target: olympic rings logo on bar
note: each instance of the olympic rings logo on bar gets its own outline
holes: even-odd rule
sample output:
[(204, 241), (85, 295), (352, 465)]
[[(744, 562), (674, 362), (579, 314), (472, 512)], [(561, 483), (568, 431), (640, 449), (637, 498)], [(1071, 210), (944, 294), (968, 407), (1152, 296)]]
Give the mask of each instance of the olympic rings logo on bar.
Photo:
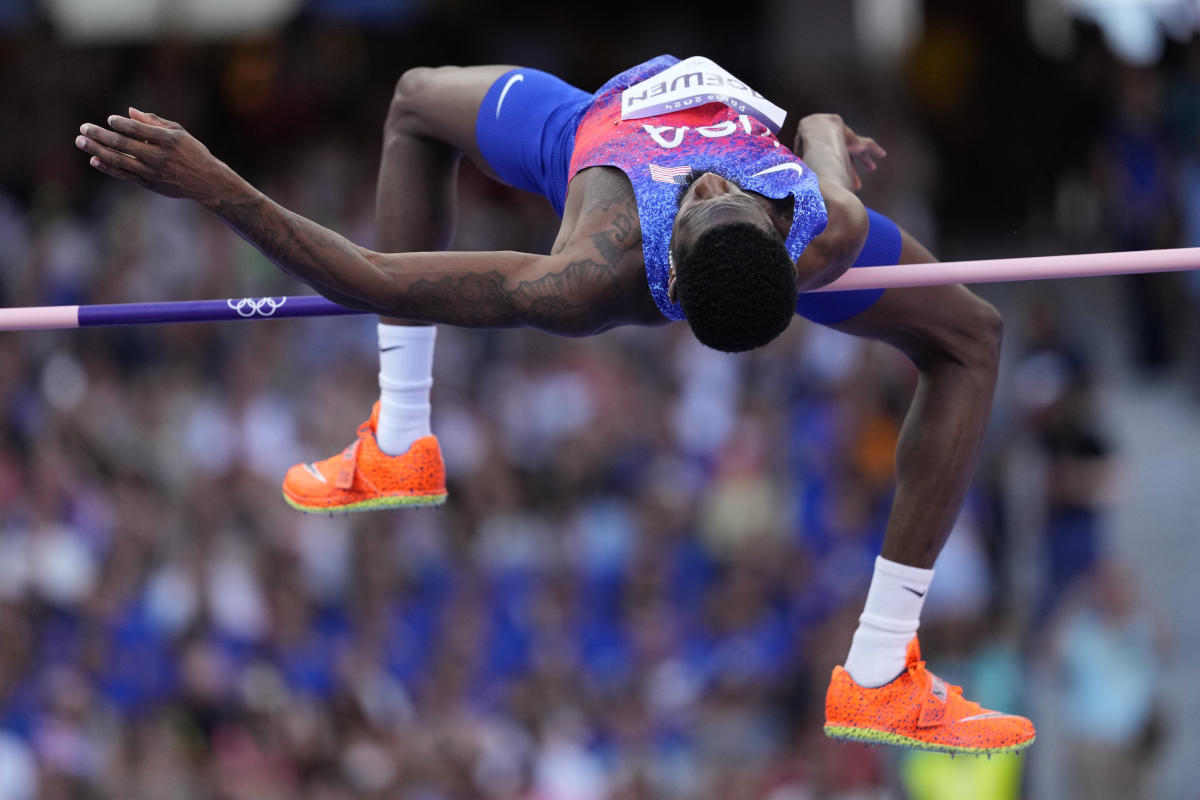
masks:
[(228, 299), (225, 304), (242, 318), (250, 318), (258, 316), (265, 317), (270, 317), (286, 303), (287, 297), (263, 297), (255, 298)]

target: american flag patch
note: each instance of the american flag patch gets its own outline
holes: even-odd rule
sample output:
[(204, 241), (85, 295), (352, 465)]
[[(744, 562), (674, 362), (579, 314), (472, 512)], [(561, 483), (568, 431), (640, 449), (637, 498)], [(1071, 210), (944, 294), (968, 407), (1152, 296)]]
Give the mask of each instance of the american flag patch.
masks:
[(686, 182), (692, 171), (691, 167), (687, 165), (671, 167), (663, 167), (653, 163), (649, 163), (649, 170), (652, 180), (659, 182), (682, 184)]

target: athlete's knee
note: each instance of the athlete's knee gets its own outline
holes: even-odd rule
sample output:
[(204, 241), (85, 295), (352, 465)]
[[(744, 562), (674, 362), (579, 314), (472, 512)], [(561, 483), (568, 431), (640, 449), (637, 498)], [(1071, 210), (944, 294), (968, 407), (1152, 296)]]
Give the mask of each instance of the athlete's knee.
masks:
[(964, 369), (986, 381), (994, 380), (999, 366), (1003, 329), (1003, 318), (992, 304), (959, 286), (940, 293), (938, 312), (930, 314), (910, 328), (911, 337), (905, 350), (922, 371), (946, 367)]
[(954, 337), (955, 345), (954, 357), (970, 368), (993, 375), (998, 371), (1003, 335), (1003, 317), (991, 303), (968, 291), (963, 290), (964, 299), (957, 327), (958, 335)]
[(454, 67), (414, 67), (405, 71), (397, 82), (390, 105), (385, 126), (385, 133), (395, 133), (420, 134), (425, 132), (424, 113), (432, 97), (436, 96), (436, 87), (446, 70), (458, 69)]

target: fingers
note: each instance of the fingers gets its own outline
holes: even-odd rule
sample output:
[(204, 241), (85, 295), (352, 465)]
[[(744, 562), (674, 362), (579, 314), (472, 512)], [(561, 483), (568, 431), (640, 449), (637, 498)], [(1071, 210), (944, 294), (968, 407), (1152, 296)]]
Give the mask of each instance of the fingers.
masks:
[(873, 163), (874, 159), (878, 159), (886, 157), (887, 153), (873, 138), (865, 137), (857, 137), (856, 141), (848, 149), (854, 157), (864, 159)]
[(179, 131), (182, 127), (179, 123), (164, 119), (152, 112), (144, 112), (130, 106), (130, 114), (131, 118), (140, 122), (145, 122), (146, 125), (151, 125), (162, 128), (171, 128), (175, 131)]
[(147, 164), (157, 163), (166, 147), (173, 143), (181, 130), (177, 123), (130, 108), (130, 113), (142, 119), (136, 119), (113, 115), (106, 120), (112, 129), (93, 124), (85, 124), (80, 127), (80, 135), (76, 140), (77, 147), (92, 156), (88, 163), (93, 167), (112, 176), (141, 183), (150, 176)]
[(870, 169), (875, 169), (875, 164), (874, 159), (880, 159), (886, 157), (887, 153), (874, 139), (864, 139), (863, 144), (862, 154), (871, 164)]
[(874, 138), (857, 135), (848, 125), (844, 127), (845, 138), (847, 149), (853, 156), (864, 152), (875, 158), (882, 158), (886, 156), (886, 152), (877, 142)]
[(852, 142), (848, 144), (848, 150), (855, 153), (866, 153), (876, 157), (882, 157), (886, 156), (886, 152), (874, 139), (865, 137), (858, 137)]
[(164, 126), (117, 115), (111, 115), (107, 121), (110, 127), (135, 139), (162, 144), (174, 137), (175, 129)]
[(886, 152), (874, 139), (859, 137), (848, 150), (853, 161), (869, 171), (874, 171), (878, 168), (875, 159), (886, 157)]
[(107, 163), (96, 157), (92, 157), (89, 161), (89, 165), (101, 172), (115, 178), (132, 183), (141, 183), (139, 177), (133, 173)]
[(874, 171), (878, 168), (876, 163), (866, 152), (861, 152), (852, 154), (852, 158), (855, 163), (870, 171)]
[[(132, 156), (108, 147), (96, 140), (80, 134), (75, 141), (77, 147), (90, 155), (89, 164), (100, 171), (113, 177), (142, 184), (148, 174), (146, 166), (140, 161)], [(86, 126), (92, 128), (97, 126)]]
[(155, 147), (145, 142), (127, 137), (115, 131), (91, 124), (85, 124), (80, 126), (80, 133), (86, 138), (97, 142), (110, 149), (131, 155), (144, 161)]
[(160, 117), (156, 114), (149, 112), (143, 112), (133, 107), (129, 107), (129, 117), (136, 121), (158, 127), (175, 130), (181, 130), (182, 126), (175, 122)]

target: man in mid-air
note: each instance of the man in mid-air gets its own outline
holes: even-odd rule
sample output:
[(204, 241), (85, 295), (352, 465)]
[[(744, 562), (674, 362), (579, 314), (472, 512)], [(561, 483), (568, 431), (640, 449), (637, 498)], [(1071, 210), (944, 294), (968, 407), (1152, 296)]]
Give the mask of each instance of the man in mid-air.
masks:
[[(981, 708), (925, 669), (915, 635), (935, 560), (954, 522), (971, 479), (992, 403), (1002, 327), (997, 311), (961, 286), (808, 294), (853, 267), (933, 261), (925, 247), (858, 200), (858, 166), (872, 171), (884, 152), (872, 139), (859, 137), (835, 115), (811, 115), (799, 121), (794, 154), (776, 139), (783, 112), (708, 59), (662, 56), (628, 70), (591, 95), (537, 70), (498, 66), (409, 70), (399, 81), (386, 122), (377, 204), (377, 253), (282, 208), (252, 187), (177, 124), (134, 109), (103, 126), (84, 124), (76, 143), (97, 170), (166, 195), (197, 200), (290, 274), (338, 303), (378, 313), (398, 324), (380, 324), (381, 398), (353, 444), (336, 457), (290, 469), (283, 489), (289, 504), (306, 511), (341, 511), (439, 503), (445, 500), (443, 463), (428, 422), (434, 323), (477, 328), (531, 327), (563, 336), (588, 336), (621, 325), (659, 325), (685, 319), (702, 344), (734, 353), (765, 345), (786, 328), (795, 314), (855, 335), (887, 341), (913, 360), (920, 377), (896, 450), (897, 484), (885, 540), (845, 666), (835, 668), (827, 695), (825, 731), (833, 737), (955, 753), (994, 753), (1024, 749), (1036, 736), (1030, 720)], [(464, 152), (485, 174), (546, 196), (563, 220), (550, 255), (509, 252), (444, 252), (453, 235), (456, 166)]]

